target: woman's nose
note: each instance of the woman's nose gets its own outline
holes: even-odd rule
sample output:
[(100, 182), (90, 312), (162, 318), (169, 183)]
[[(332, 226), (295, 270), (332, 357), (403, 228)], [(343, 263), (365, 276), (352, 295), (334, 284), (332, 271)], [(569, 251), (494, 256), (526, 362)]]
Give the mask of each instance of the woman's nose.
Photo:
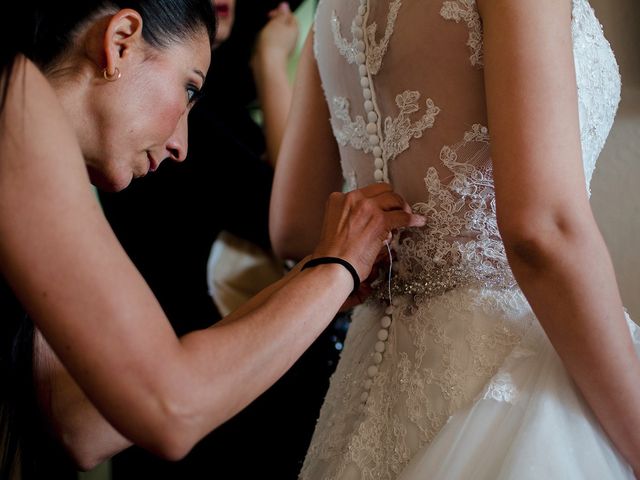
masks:
[(179, 120), (175, 130), (168, 140), (165, 147), (168, 154), (167, 156), (173, 160), (178, 162), (182, 162), (186, 159), (188, 148), (188, 127), (187, 116), (186, 111)]

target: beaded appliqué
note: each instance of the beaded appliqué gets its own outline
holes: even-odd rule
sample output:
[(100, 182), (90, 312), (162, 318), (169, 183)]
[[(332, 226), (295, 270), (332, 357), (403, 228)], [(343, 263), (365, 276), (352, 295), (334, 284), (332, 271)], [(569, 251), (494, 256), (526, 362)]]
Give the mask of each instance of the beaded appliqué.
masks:
[(440, 13), (443, 18), (447, 20), (452, 20), (458, 23), (461, 21), (465, 21), (469, 29), (469, 35), (467, 43), (472, 53), (470, 59), (472, 65), (478, 67), (483, 66), (483, 50), (482, 25), (480, 16), (476, 6), (476, 0), (454, 0), (452, 1), (445, 1), (441, 9)]
[[(463, 140), (452, 146), (446, 146), (441, 149), (440, 159), (453, 175), (447, 184), (443, 183), (435, 167), (429, 167), (424, 180), (428, 195), (428, 199), (413, 206), (414, 211), (423, 215), (429, 219), (428, 227), (423, 229), (413, 229), (400, 239), (397, 247), (398, 257), (396, 274), (392, 286), (392, 294), (409, 295), (422, 298), (432, 297), (461, 286), (468, 286), (473, 284), (503, 288), (509, 288), (515, 285), (497, 225), (495, 196), (491, 164), (488, 157), (489, 139), (488, 129), (476, 123), (464, 136)], [(385, 289), (381, 285), (377, 292), (378, 298), (384, 298)], [(458, 158), (464, 151), (465, 159)]]

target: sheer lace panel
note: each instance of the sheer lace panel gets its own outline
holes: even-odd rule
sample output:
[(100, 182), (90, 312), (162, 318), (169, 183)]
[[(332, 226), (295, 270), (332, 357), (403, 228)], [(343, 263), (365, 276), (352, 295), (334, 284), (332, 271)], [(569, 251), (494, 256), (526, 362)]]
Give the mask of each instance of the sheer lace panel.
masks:
[(453, 1), (445, 1), (440, 12), (443, 18), (458, 22), (465, 21), (469, 29), (469, 37), (467, 43), (472, 53), (470, 57), (471, 64), (475, 66), (483, 66), (482, 41), (482, 28), (480, 16), (477, 10), (475, 0), (455, 0)]

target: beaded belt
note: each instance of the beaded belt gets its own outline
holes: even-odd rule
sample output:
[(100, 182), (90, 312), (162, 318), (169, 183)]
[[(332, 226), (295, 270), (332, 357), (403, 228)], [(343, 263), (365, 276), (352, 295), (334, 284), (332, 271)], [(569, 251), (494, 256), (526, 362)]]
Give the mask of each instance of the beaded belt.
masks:
[[(511, 271), (507, 265), (495, 264), (489, 267), (481, 264), (459, 263), (460, 264), (437, 266), (432, 265), (416, 273), (404, 273), (391, 278), (390, 292), (392, 297), (401, 295), (414, 296), (419, 295), (425, 298), (430, 298), (441, 295), (456, 288), (475, 285), (484, 287), (505, 288), (512, 288), (516, 283)], [(379, 300), (389, 302), (389, 284), (385, 275), (374, 283), (374, 290), (372, 297)]]

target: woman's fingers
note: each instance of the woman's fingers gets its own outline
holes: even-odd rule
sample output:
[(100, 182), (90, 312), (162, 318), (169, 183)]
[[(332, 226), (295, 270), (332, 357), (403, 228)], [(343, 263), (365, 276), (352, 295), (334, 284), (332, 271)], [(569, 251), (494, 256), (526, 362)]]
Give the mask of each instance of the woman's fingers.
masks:
[(313, 254), (317, 256), (335, 256), (343, 258), (353, 264), (362, 280), (368, 276), (380, 252), (381, 243), (389, 243), (395, 230), (408, 227), (419, 227), (425, 225), (426, 219), (419, 215), (413, 214), (403, 198), (392, 191), (388, 184), (374, 184), (346, 194), (336, 193), (331, 194), (327, 202), (323, 230), (320, 243)]

